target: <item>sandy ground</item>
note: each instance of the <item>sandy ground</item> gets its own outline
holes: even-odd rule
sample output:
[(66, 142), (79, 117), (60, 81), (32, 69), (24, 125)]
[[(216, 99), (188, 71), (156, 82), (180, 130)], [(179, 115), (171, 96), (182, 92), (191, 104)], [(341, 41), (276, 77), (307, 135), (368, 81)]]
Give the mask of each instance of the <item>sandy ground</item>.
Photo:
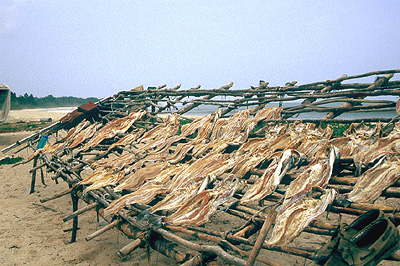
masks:
[[(104, 221), (97, 222), (96, 213), (91, 211), (79, 216), (79, 229), (76, 243), (69, 244), (71, 233), (63, 231), (72, 228), (72, 220), (63, 223), (62, 218), (72, 212), (72, 202), (69, 195), (44, 203), (40, 203), (41, 198), (55, 194), (68, 188), (64, 181), (57, 184), (51, 179), (51, 174), (44, 173), (46, 186), (40, 182), (40, 171), (38, 171), (35, 193), (29, 195), (31, 176), (28, 171), (32, 168), (32, 162), (14, 167), (10, 165), (0, 165), (0, 196), (1, 200), (0, 219), (0, 265), (117, 265), (148, 265), (144, 249), (138, 249), (124, 259), (117, 256), (117, 251), (132, 241), (115, 228), (88, 242), (84, 238), (104, 226)], [(38, 121), (42, 118), (52, 118), (54, 122), (66, 114), (62, 112), (49, 112), (36, 110), (25, 110), (11, 111), (7, 122), (18, 121)], [(0, 133), (0, 150), (31, 134), (34, 132), (19, 132), (15, 133)], [(150, 258), (150, 265), (175, 265), (174, 261), (152, 250)], [(15, 155), (26, 158), (32, 151), (26, 149)], [(85, 206), (85, 203), (81, 202), (80, 208)], [(41, 205), (51, 208), (52, 210), (44, 208)]]
[[(132, 241), (115, 228), (88, 242), (84, 238), (105, 225), (104, 221), (97, 222), (95, 211), (91, 211), (79, 216), (79, 229), (76, 243), (68, 243), (72, 233), (63, 231), (72, 228), (72, 220), (63, 223), (62, 218), (72, 212), (72, 203), (69, 195), (40, 204), (40, 199), (62, 191), (68, 188), (64, 181), (57, 185), (51, 178), (52, 174), (44, 172), (46, 186), (40, 182), (40, 170), (38, 174), (35, 192), (29, 195), (31, 176), (28, 171), (32, 168), (32, 162), (14, 167), (10, 165), (0, 165), (0, 196), (1, 200), (0, 219), (0, 265), (120, 265), (176, 265), (174, 261), (152, 250), (149, 264), (144, 249), (138, 249), (123, 259), (117, 255), (117, 251)], [(64, 115), (64, 113), (52, 113), (41, 111), (27, 110), (23, 111), (12, 111), (10, 115), (11, 119), (27, 121), (37, 121), (41, 118), (47, 118), (51, 117), (54, 121)], [(275, 261), (282, 265), (315, 265), (310, 261), (303, 258), (269, 251), (262, 250), (261, 255)], [(33, 133), (31, 132), (20, 132), (16, 133), (0, 133), (0, 150)], [(294, 242), (296, 246), (302, 246), (305, 242), (319, 243), (326, 241), (329, 237), (303, 233)], [(378, 265), (389, 266), (400, 265), (396, 262), (384, 261)], [(26, 158), (32, 151), (24, 150), (17, 155)], [(84, 202), (80, 202), (80, 207), (87, 206)], [(219, 222), (217, 216), (216, 221), (217, 227)]]

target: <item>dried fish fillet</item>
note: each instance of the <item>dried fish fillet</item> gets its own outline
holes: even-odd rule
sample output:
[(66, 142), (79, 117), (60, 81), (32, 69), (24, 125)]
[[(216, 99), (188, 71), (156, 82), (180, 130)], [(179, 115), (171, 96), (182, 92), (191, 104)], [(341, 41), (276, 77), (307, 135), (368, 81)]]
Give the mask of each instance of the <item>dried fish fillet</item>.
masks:
[(146, 183), (137, 190), (129, 194), (125, 195), (120, 198), (113, 201), (104, 211), (104, 215), (107, 216), (115, 214), (123, 208), (136, 203), (147, 204), (151, 202), (155, 197), (156, 195), (165, 193), (167, 191), (164, 185), (162, 184), (150, 183)]
[(334, 189), (326, 189), (324, 194), (318, 199), (309, 197), (305, 194), (294, 201), (289, 202), (286, 206), (281, 206), (281, 208), (275, 219), (275, 224), (270, 239), (265, 242), (268, 245), (274, 246), (279, 245), (283, 246), (287, 245), (296, 237), (315, 219), (325, 211), (329, 204), (333, 202), (336, 192)]
[(199, 193), (193, 197), (187, 200), (176, 212), (169, 216), (164, 219), (164, 222), (175, 225), (202, 225), (206, 223), (212, 215), (216, 213), (218, 207), (224, 203), (232, 197), (235, 192), (237, 187), (236, 184), (238, 182), (231, 182), (231, 184), (225, 184), (224, 186), (216, 187), (212, 190), (203, 191)]
[(397, 158), (383, 157), (378, 161), (374, 167), (369, 169), (360, 176), (352, 191), (344, 195), (345, 199), (351, 202), (372, 202), (377, 199), (382, 192), (384, 190), (397, 181), (400, 177), (400, 163)]
[(159, 174), (160, 174), (162, 170), (166, 169), (169, 165), (169, 163), (165, 162), (163, 163), (157, 164), (141, 168), (125, 180), (121, 184), (114, 188), (114, 191), (131, 190), (135, 190), (143, 184), (147, 179), (154, 178)]
[(295, 167), (301, 163), (305, 157), (297, 151), (293, 150), (287, 150), (282, 154), (281, 159), (275, 158), (267, 168), (264, 173), (253, 185), (244, 195), (240, 200), (240, 203), (244, 204), (258, 201), (273, 193), (277, 187), (280, 183), (283, 176), (291, 169)]
[(117, 142), (109, 146), (108, 150), (112, 150), (114, 148), (118, 146), (127, 146), (129, 145), (136, 140), (143, 134), (145, 130), (141, 128), (142, 129), (136, 129), (131, 132), (117, 141)]
[(122, 171), (115, 173), (111, 171), (107, 171), (103, 169), (104, 170), (96, 171), (94, 173), (84, 180), (78, 183), (82, 185), (85, 184), (91, 184), (91, 185), (84, 189), (84, 193), (88, 192), (88, 191), (97, 189), (110, 185), (116, 185), (119, 181), (123, 179), (125, 175), (126, 174)]
[(111, 138), (120, 133), (124, 133), (131, 127), (133, 123), (141, 119), (145, 115), (146, 111), (138, 111), (140, 112), (128, 114), (128, 116), (116, 119), (109, 122), (95, 133), (93, 137), (84, 145), (83, 150), (88, 150), (88, 149), (96, 146), (105, 139)]
[(339, 156), (337, 147), (332, 146), (330, 152), (328, 159), (320, 158), (315, 160), (294, 180), (289, 185), (286, 190), (285, 196), (285, 200), (298, 195), (306, 193), (315, 187), (325, 188), (331, 178), (334, 165)]
[(95, 133), (96, 132), (100, 125), (99, 123), (93, 123), (93, 124), (89, 126), (83, 130), (78, 133), (74, 138), (72, 142), (72, 143), (67, 147), (71, 149), (74, 148), (83, 142), (87, 139), (91, 138)]
[(125, 153), (120, 156), (116, 157), (110, 157), (101, 159), (93, 163), (92, 163), (91, 167), (94, 168), (102, 167), (103, 168), (111, 168), (120, 170), (136, 162), (137, 158), (135, 154), (133, 153)]

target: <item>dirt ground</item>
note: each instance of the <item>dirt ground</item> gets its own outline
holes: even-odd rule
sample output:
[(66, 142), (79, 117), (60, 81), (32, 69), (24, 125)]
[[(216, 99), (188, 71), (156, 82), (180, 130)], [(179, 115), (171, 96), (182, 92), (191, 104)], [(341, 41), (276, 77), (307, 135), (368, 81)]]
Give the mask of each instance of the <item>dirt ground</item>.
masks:
[[(150, 263), (148, 263), (144, 249), (138, 249), (123, 259), (117, 255), (117, 251), (132, 241), (115, 228), (88, 242), (84, 238), (105, 225), (105, 221), (97, 222), (95, 211), (90, 211), (79, 216), (79, 229), (76, 243), (68, 243), (72, 234), (68, 231), (72, 226), (72, 220), (63, 223), (62, 218), (72, 212), (72, 202), (69, 195), (40, 204), (40, 199), (62, 191), (68, 188), (64, 182), (57, 184), (51, 179), (52, 173), (44, 173), (46, 186), (40, 182), (40, 170), (38, 175), (35, 192), (30, 194), (30, 186), (32, 162), (14, 167), (10, 165), (0, 165), (0, 196), (1, 200), (0, 219), (0, 265), (105, 265), (177, 265), (174, 261), (154, 251), (150, 255)], [(299, 257), (263, 250), (260, 255), (268, 258), (282, 265), (315, 265), (312, 261)], [(44, 117), (52, 117), (54, 121), (64, 115), (63, 113), (51, 113), (39, 111), (25, 110), (25, 111), (11, 112), (10, 117), (26, 121), (28, 117), (32, 122)], [(0, 150), (31, 134), (33, 132), (0, 133)], [(302, 246), (304, 242), (315, 243), (317, 247), (321, 241), (326, 241), (329, 237), (303, 233), (293, 242), (297, 246)], [(378, 265), (391, 266), (398, 265), (398, 262), (384, 261)], [(32, 151), (23, 150), (17, 156), (27, 157)], [(80, 207), (87, 205), (80, 201)], [(264, 265), (259, 263), (255, 265)]]

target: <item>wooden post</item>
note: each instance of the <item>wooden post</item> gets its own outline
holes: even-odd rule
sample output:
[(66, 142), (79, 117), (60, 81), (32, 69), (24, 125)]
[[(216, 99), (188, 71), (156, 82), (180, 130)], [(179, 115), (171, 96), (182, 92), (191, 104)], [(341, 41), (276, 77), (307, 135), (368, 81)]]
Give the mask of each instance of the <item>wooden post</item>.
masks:
[[(73, 219), (73, 225), (72, 229), (71, 240), (70, 242), (72, 243), (76, 241), (76, 237), (78, 228), (78, 216), (75, 216)], [(78, 209), (78, 204), (79, 198), (75, 190), (73, 190), (72, 194), (71, 192), (71, 196), (73, 207), (73, 212), (76, 212)]]
[[(36, 180), (36, 171), (35, 169), (32, 173), (31, 185), (30, 194), (34, 193), (35, 182)], [(35, 156), (34, 159), (33, 164), (33, 168), (35, 168), (37, 166), (38, 156)]]

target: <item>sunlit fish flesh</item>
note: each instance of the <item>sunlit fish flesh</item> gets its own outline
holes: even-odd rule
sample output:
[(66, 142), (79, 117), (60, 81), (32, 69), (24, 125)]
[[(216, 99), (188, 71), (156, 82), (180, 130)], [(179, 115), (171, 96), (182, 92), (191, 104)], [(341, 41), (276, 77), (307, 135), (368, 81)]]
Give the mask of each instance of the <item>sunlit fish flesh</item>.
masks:
[(277, 245), (286, 246), (296, 237), (314, 220), (325, 211), (329, 204), (333, 202), (336, 193), (334, 189), (326, 189), (324, 194), (319, 199), (310, 197), (304, 194), (296, 200), (289, 203), (285, 206), (282, 206), (275, 219), (275, 224), (270, 239), (265, 242), (268, 245), (274, 246)]
[(286, 150), (282, 155), (280, 159), (278, 157), (274, 159), (264, 172), (263, 174), (244, 195), (240, 201), (243, 204), (254, 202), (258, 201), (273, 193), (277, 187), (280, 183), (283, 177), (287, 172), (300, 164), (305, 158), (302, 154), (295, 150)]
[(105, 139), (111, 138), (120, 133), (125, 133), (133, 124), (135, 122), (141, 119), (146, 112), (144, 111), (140, 111), (136, 113), (132, 113), (127, 116), (121, 118), (115, 119), (109, 122), (96, 132), (92, 138), (84, 145), (83, 150), (88, 150), (88, 149), (96, 146), (100, 143)]
[(344, 195), (347, 200), (351, 202), (372, 202), (376, 200), (383, 191), (397, 181), (400, 177), (400, 163), (399, 159), (394, 157), (389, 156), (387, 157), (382, 157), (374, 166), (363, 173), (359, 178), (357, 182), (354, 186), (352, 191)]
[(338, 149), (332, 145), (329, 155), (328, 159), (320, 158), (316, 159), (308, 165), (304, 172), (303, 172), (294, 180), (290, 184), (287, 188), (285, 195), (285, 199), (288, 199), (297, 195), (301, 194), (306, 193), (315, 187), (325, 188), (329, 182), (332, 175), (333, 168), (336, 161), (339, 158)]
[(156, 164), (142, 168), (141, 168), (134, 173), (122, 182), (121, 184), (114, 188), (114, 191), (119, 192), (117, 191), (128, 190), (135, 190), (143, 184), (147, 179), (154, 178), (163, 170), (169, 166), (169, 163), (165, 162), (157, 164)]

